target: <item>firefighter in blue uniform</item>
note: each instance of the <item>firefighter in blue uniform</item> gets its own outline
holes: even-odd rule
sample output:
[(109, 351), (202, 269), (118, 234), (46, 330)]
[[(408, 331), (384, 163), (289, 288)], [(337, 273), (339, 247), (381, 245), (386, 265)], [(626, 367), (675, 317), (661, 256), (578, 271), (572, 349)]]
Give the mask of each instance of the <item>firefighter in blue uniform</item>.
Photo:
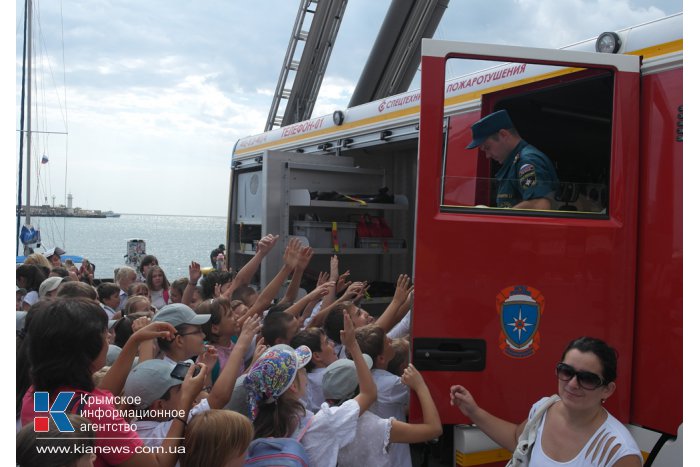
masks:
[(504, 208), (547, 210), (552, 208), (552, 200), (559, 183), (555, 168), (546, 155), (520, 137), (506, 110), (500, 110), (486, 116), (472, 125), (473, 140), (466, 149), (480, 148), (488, 158), (497, 161), (502, 166), (495, 176), (498, 184), (497, 197), (497, 207)]

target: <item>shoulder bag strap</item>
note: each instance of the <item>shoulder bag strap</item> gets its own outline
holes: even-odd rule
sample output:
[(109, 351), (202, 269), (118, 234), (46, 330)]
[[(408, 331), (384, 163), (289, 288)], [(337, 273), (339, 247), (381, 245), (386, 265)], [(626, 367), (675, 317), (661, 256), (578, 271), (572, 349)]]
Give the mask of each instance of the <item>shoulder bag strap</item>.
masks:
[(299, 443), (310, 426), (313, 420), (313, 415), (309, 417), (307, 422), (303, 429), (301, 430), (296, 439)]

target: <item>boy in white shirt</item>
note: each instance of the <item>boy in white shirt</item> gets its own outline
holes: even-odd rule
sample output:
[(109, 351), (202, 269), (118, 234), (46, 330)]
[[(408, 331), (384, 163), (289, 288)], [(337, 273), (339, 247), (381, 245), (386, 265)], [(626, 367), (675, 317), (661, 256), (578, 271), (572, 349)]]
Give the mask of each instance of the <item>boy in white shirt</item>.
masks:
[[(387, 366), (394, 356), (395, 352), (390, 340), (383, 328), (375, 324), (371, 324), (356, 330), (356, 338), (362, 352), (370, 356), (373, 361), (372, 375), (377, 388), (377, 401), (368, 409), (379, 417), (388, 419), (392, 417), (405, 423), (409, 400), (409, 387), (402, 383), (401, 378), (387, 371)], [(391, 465), (400, 466), (411, 466), (410, 447), (406, 444), (398, 444), (391, 452), (392, 461)]]

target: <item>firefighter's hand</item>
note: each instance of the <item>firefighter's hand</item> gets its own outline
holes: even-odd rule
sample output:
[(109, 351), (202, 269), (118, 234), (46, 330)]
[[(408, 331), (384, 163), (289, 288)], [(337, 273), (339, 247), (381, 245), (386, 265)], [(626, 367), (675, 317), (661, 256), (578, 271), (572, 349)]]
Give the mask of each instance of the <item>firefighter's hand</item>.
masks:
[(455, 385), (450, 388), (450, 405), (455, 406), (465, 415), (471, 417), (472, 414), (479, 408), (469, 391), (460, 385)]

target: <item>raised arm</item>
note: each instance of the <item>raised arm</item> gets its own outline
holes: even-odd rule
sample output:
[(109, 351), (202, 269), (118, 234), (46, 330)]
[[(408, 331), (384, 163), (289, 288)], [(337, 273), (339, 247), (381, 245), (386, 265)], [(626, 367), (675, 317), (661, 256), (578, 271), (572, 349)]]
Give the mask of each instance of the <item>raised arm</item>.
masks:
[(331, 282), (328, 282), (316, 288), (303, 297), (291, 306), (285, 310), (285, 312), (291, 314), (296, 318), (305, 310), (308, 305), (314, 305), (321, 299), (330, 293), (335, 287), (335, 283)]
[(293, 275), (282, 302), (294, 303), (296, 300), (303, 275), (313, 254), (313, 249), (310, 247), (303, 247), (300, 254), (297, 265), (294, 271)]
[(183, 293), (182, 299), (182, 303), (188, 306), (192, 305), (195, 290), (198, 282), (202, 275), (201, 270), (201, 265), (193, 260), (189, 266), (189, 276), (188, 283)]
[(292, 238), (289, 243), (285, 251), (283, 264), (279, 272), (260, 294), (253, 305), (238, 321), (241, 326), (246, 318), (255, 314), (260, 314), (269, 307), (272, 301), (277, 294), (282, 284), (297, 265), (302, 246), (300, 242), (297, 238)]
[(428, 441), (442, 435), (442, 426), (438, 411), (432, 398), (429, 389), (421, 375), (412, 364), (409, 364), (401, 377), (401, 381), (412, 389), (416, 394), (419, 400), (423, 417), (423, 423), (417, 424), (411, 424), (395, 420), (392, 420), (392, 428), (390, 434), (390, 441), (394, 443), (416, 443)]
[(256, 252), (252, 259), (244, 265), (236, 275), (236, 285), (239, 286), (248, 285), (258, 269), (263, 259), (274, 247), (280, 236), (278, 235), (267, 234), (258, 241)]
[(519, 435), (523, 430), (525, 422), (518, 425), (501, 419), (491, 414), (478, 406), (470, 392), (461, 385), (455, 385), (450, 388), (450, 404), (457, 407), (463, 414), (467, 416), (490, 438), (495, 442), (504, 448), (512, 452), (516, 448)]
[(328, 306), (320, 310), (311, 320), (308, 327), (322, 327), (328, 314), (338, 304), (344, 301), (353, 300), (364, 288), (365, 283), (359, 282), (355, 282), (350, 286), (342, 296)]
[(355, 364), (358, 377), (359, 387), (359, 394), (354, 398), (357, 402), (360, 408), (360, 416), (377, 400), (377, 389), (369, 368), (363, 357), (358, 343), (356, 339), (354, 325), (346, 310), (344, 313), (344, 330), (340, 331), (341, 342), (346, 347), (346, 351), (352, 358)]
[(404, 316), (399, 313), (402, 306), (408, 299), (412, 290), (410, 283), (410, 278), (405, 274), (400, 274), (398, 278), (394, 295), (390, 303), (382, 314), (377, 320), (375, 324), (381, 327), (385, 332), (389, 332), (401, 319)]
[(176, 330), (171, 324), (163, 322), (153, 322), (148, 325), (140, 329), (129, 337), (118, 357), (107, 372), (98, 386), (101, 389), (109, 390), (112, 394), (119, 395), (122, 391), (140, 344), (145, 341), (151, 341), (158, 338), (169, 339), (171, 340), (175, 338)]
[(250, 316), (244, 323), (241, 332), (230, 356), (225, 366), (222, 370), (211, 391), (208, 398), (209, 406), (213, 409), (218, 409), (224, 407), (231, 397), (239, 371), (244, 360), (245, 355), (252, 341), (254, 336), (261, 328), (261, 320), (259, 316)]

